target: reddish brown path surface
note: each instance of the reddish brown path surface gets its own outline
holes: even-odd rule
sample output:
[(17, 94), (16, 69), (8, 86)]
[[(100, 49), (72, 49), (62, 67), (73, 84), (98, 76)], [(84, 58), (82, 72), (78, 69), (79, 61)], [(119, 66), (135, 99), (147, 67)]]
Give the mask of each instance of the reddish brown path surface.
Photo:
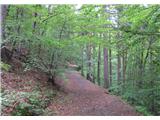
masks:
[(129, 105), (116, 96), (110, 95), (105, 90), (85, 79), (85, 78), (81, 76), (79, 72), (73, 71), (68, 71), (63, 75), (67, 78), (64, 80), (58, 80), (55, 82), (65, 89), (63, 90), (68, 94), (57, 97), (57, 99), (55, 103), (54, 102), (50, 105), (48, 109), (53, 110), (55, 111), (57, 115), (74, 115), (78, 116), (82, 115), (87, 116), (93, 116), (91, 115), (98, 116), (110, 116), (129, 115), (134, 116), (139, 114), (135, 112), (135, 110)]

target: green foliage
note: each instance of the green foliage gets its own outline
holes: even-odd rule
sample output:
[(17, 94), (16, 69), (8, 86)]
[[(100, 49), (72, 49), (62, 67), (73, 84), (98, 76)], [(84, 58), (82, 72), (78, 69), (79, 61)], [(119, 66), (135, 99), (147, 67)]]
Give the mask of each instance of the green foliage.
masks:
[[(160, 9), (159, 5), (83, 5), (78, 11), (74, 5), (10, 5), (5, 22), (5, 39), (2, 41), (10, 44), (14, 48), (26, 48), (28, 51), (27, 60), (25, 64), (26, 70), (36, 68), (40, 69), (49, 75), (54, 77), (59, 73), (66, 68), (68, 62), (73, 62), (83, 67), (82, 69), (85, 75), (86, 75), (89, 69), (88, 63), (91, 63), (92, 72), (96, 77), (98, 60), (98, 47), (110, 49), (112, 54), (111, 58), (112, 66), (112, 85), (109, 89), (113, 94), (120, 95), (130, 103), (135, 105), (142, 112), (147, 116), (149, 112), (155, 115), (160, 115), (160, 96), (159, 91), (160, 81), (160, 41), (159, 37), (160, 27)], [(100, 77), (102, 87), (104, 84), (104, 74), (102, 71), (104, 67), (102, 60), (99, 62), (102, 62), (100, 66), (101, 72)], [(23, 111), (24, 107), (21, 103), (17, 109), (23, 112), (17, 114), (23, 114), (30, 110)], [(121, 77), (119, 81), (117, 81), (118, 74), (117, 72), (118, 64), (121, 64), (120, 71)], [(2, 69), (9, 71), (9, 66), (1, 62)], [(36, 106), (38, 102), (34, 98), (29, 101)], [(117, 62), (117, 55), (121, 58), (120, 63)], [(101, 48), (101, 58), (104, 57)], [(29, 105), (30, 107), (34, 107)]]
[[(16, 106), (14, 111), (13, 111), (12, 115), (19, 116), (25, 116), (23, 115), (28, 116), (41, 115), (44, 111), (43, 107), (44, 109), (43, 103), (44, 105), (43, 101), (34, 96), (28, 98), (28, 103), (26, 102), (21, 102)], [(45, 100), (44, 102), (46, 102)]]
[(0, 68), (5, 71), (10, 71), (8, 70), (12, 67), (10, 65), (2, 62), (0, 62)]
[(51, 101), (52, 101), (56, 93), (52, 89), (48, 89), (48, 87), (44, 92), (45, 95), (41, 99), (42, 93), (40, 93), (38, 89), (36, 89), (32, 92), (20, 92), (5, 90), (3, 91), (1, 97), (2, 95), (2, 111), (6, 109), (11, 107), (12, 109), (13, 105), (15, 105), (13, 110), (11, 112), (12, 115), (19, 116), (23, 116), (38, 115), (42, 115), (45, 111), (46, 108), (50, 102)]
[(148, 112), (147, 108), (143, 106), (137, 106), (135, 107), (137, 111), (145, 115), (146, 116), (152, 116), (152, 114)]

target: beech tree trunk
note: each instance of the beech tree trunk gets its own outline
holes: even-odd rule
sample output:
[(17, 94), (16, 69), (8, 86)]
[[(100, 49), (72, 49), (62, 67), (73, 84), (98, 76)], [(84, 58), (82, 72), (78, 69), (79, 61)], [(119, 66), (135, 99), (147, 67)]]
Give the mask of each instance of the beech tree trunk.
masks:
[(111, 87), (112, 85), (112, 52), (110, 48), (109, 51), (109, 75), (110, 73), (109, 78), (109, 83)]
[[(96, 77), (95, 78), (96, 72), (96, 67), (94, 61), (93, 62), (93, 83), (95, 83)], [(95, 60), (96, 56), (96, 50), (94, 44), (93, 46), (93, 60)]]
[(104, 55), (104, 87), (107, 88), (109, 87), (109, 80), (108, 67), (108, 49), (106, 48), (103, 49)]
[[(112, 51), (110, 47), (109, 50), (109, 86), (112, 86)], [(109, 43), (111, 43), (111, 34), (109, 32)]]
[(7, 15), (7, 13), (8, 5), (2, 5), (0, 6), (1, 8), (1, 16), (0, 14), (1, 20), (1, 26), (2, 38), (5, 39), (5, 30), (4, 25), (5, 27), (5, 22), (4, 22)]
[(83, 51), (84, 53), (83, 49), (84, 51), (84, 47), (82, 47), (82, 54), (81, 67), (81, 75), (84, 76), (84, 56)]
[(120, 84), (121, 78), (121, 59), (119, 54), (118, 52), (117, 59), (117, 78), (118, 84)]
[(87, 63), (88, 67), (87, 76), (86, 74), (87, 78), (87, 80), (92, 81), (93, 81), (92, 68), (92, 64), (91, 57), (92, 59), (91, 52), (91, 47), (92, 49), (91, 44), (90, 42), (87, 46), (87, 52), (88, 64)]
[(101, 83), (100, 78), (100, 72), (101, 68), (100, 70), (101, 60), (101, 48), (99, 44), (98, 51), (98, 58), (97, 71), (97, 77), (98, 85), (100, 86)]
[(123, 53), (122, 59), (123, 71), (123, 83), (125, 83), (126, 77), (126, 59), (127, 55), (126, 54), (128, 53)]

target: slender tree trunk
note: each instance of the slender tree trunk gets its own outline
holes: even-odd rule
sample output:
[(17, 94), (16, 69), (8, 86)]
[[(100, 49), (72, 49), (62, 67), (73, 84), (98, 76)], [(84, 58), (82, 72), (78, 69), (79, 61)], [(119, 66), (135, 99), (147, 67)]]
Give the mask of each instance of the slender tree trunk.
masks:
[[(20, 12), (20, 8), (17, 8), (16, 11), (16, 20), (19, 21), (20, 19), (19, 18)], [(17, 28), (17, 34), (20, 34), (20, 25), (18, 23)]]
[(119, 53), (117, 55), (117, 78), (118, 84), (120, 84), (121, 78), (121, 59)]
[[(110, 47), (109, 49), (109, 83), (111, 87), (112, 85), (112, 51)], [(111, 43), (111, 34), (109, 32), (109, 43)]]
[[(121, 60), (120, 51), (121, 45), (119, 44), (120, 42), (121, 35), (119, 31), (118, 30), (117, 37), (116, 35), (118, 43), (117, 44), (117, 51), (118, 49), (117, 54), (117, 81), (118, 85), (122, 82), (120, 81), (121, 79)], [(118, 8), (116, 13), (117, 19), (117, 26), (119, 30), (120, 21), (119, 20), (119, 11)]]
[(91, 56), (92, 58), (91, 53), (91, 47), (92, 49), (91, 44), (90, 42), (87, 46), (87, 51), (88, 65), (88, 69), (87, 73), (86, 77), (87, 75), (87, 80), (92, 81), (93, 81), (92, 69), (92, 65)]
[[(36, 20), (34, 20), (32, 27), (33, 29), (33, 34), (35, 31), (37, 23)], [(38, 14), (35, 12), (34, 15), (35, 19), (36, 19), (36, 18)]]
[(83, 52), (84, 48), (83, 46), (82, 49), (82, 55), (81, 68), (81, 75), (84, 76), (84, 52), (83, 54), (84, 50)]
[(7, 13), (8, 5), (1, 5), (1, 14), (3, 15), (0, 15), (1, 17), (1, 24), (2, 26), (1, 27), (2, 31), (1, 29), (2, 34), (2, 38), (5, 39), (5, 27), (4, 29), (5, 25), (5, 19), (7, 15)]
[(109, 81), (111, 87), (112, 85), (112, 52), (110, 48), (109, 51), (109, 72), (110, 76), (109, 74)]
[(95, 78), (96, 72), (96, 67), (94, 61), (96, 57), (96, 50), (94, 44), (93, 47), (93, 83), (95, 83), (96, 77)]
[(123, 83), (125, 83), (126, 77), (126, 61), (127, 53), (123, 52), (122, 59), (123, 71)]
[(104, 87), (107, 88), (109, 87), (109, 80), (108, 67), (108, 49), (106, 48), (103, 49), (104, 55)]
[[(151, 86), (149, 87), (154, 88), (155, 84), (154, 80), (153, 75), (154, 74), (153, 70), (154, 71), (152, 63), (153, 59), (153, 57), (151, 53), (150, 54), (150, 73), (152, 73), (153, 73), (153, 74), (151, 74), (151, 75), (150, 79), (151, 77), (150, 84)], [(155, 113), (155, 90), (152, 89), (151, 92), (151, 97), (152, 95), (151, 100), (151, 104), (150, 108), (153, 113)]]
[(101, 84), (100, 76), (100, 72), (101, 68), (100, 70), (101, 62), (101, 48), (99, 43), (98, 50), (98, 58), (97, 71), (97, 79), (99, 87)]
[(154, 37), (152, 36), (151, 36), (148, 45), (149, 43), (148, 51), (147, 49), (148, 53), (147, 51), (148, 55), (146, 58), (146, 60), (148, 56), (149, 58), (148, 57), (149, 61), (149, 65), (150, 77), (150, 88), (154, 88), (151, 90), (151, 101), (150, 110), (154, 113), (156, 113), (155, 96), (156, 97), (155, 91), (157, 90), (153, 89), (156, 87), (154, 86), (158, 83), (155, 83), (155, 79), (153, 78), (155, 78), (154, 67), (153, 60), (152, 49), (149, 48), (151, 48), (154, 41)]
[(144, 57), (144, 53), (141, 49), (140, 54), (139, 60), (140, 62), (138, 66), (139, 66), (139, 72), (138, 77), (141, 79), (137, 81), (137, 85), (140, 89), (142, 87), (143, 81), (144, 68), (143, 61)]
[(8, 5), (1, 5), (1, 15), (2, 13), (1, 17), (2, 23), (3, 23), (7, 14), (7, 11)]

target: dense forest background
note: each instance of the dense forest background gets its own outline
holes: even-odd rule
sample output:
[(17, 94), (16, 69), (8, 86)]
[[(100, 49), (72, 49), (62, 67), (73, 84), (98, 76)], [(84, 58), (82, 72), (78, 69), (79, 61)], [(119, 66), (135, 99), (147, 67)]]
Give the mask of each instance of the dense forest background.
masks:
[[(41, 70), (48, 75), (48, 79), (54, 83), (56, 76), (66, 68), (68, 64), (75, 64), (79, 67), (75, 68), (80, 71), (82, 76), (86, 77), (90, 81), (109, 90), (110, 93), (120, 96), (146, 115), (160, 115), (160, 5), (84, 5), (80, 6), (74, 5), (4, 5), (1, 7), (2, 13), (1, 19), (2, 23), (2, 29), (1, 58), (2, 60), (1, 65), (2, 69), (6, 69), (9, 62), (14, 55), (15, 52), (21, 55), (20, 59), (23, 61), (23, 71), (30, 70), (28, 69), (36, 68)], [(11, 51), (6, 55), (5, 45)], [(5, 54), (2, 53), (4, 49)]]

